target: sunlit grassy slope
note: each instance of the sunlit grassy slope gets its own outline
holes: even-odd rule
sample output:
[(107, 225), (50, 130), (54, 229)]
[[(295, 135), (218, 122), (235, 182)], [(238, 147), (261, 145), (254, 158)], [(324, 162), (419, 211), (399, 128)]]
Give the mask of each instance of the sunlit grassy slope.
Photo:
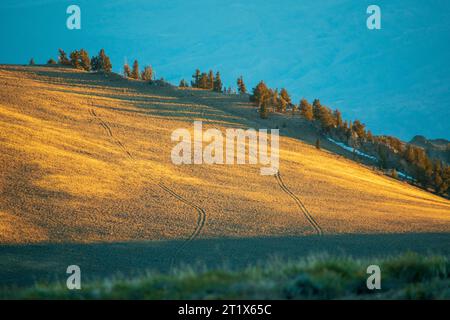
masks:
[[(0, 243), (125, 241), (136, 240), (185, 239), (195, 231), (200, 207), (206, 215), (204, 226), (199, 233), (199, 237), (300, 235), (313, 234), (314, 230), (292, 198), (281, 189), (274, 176), (260, 176), (259, 165), (191, 165), (177, 166), (171, 163), (170, 152), (174, 144), (169, 137), (175, 128), (192, 128), (192, 120), (203, 120), (205, 128), (249, 127), (262, 128), (279, 126), (283, 136), (280, 141), (281, 152), (280, 169), (284, 183), (305, 205), (325, 234), (346, 233), (450, 232), (450, 202), (414, 187), (379, 174), (375, 171), (330, 152), (317, 149), (299, 139), (310, 137), (312, 133), (299, 119), (283, 128), (284, 119), (280, 117), (265, 121), (259, 120), (247, 97), (231, 96), (196, 90), (181, 90), (169, 87), (155, 87), (139, 81), (126, 80), (117, 75), (92, 74), (67, 68), (41, 67), (0, 66)], [(160, 186), (160, 182), (187, 201), (182, 201)]]

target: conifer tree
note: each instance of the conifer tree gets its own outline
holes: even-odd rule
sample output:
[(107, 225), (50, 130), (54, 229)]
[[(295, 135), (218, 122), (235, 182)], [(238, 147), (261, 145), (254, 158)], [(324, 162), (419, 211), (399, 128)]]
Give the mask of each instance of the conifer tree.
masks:
[(79, 64), (80, 68), (84, 69), (85, 71), (89, 71), (91, 68), (91, 63), (88, 52), (83, 49), (82, 48), (79, 52)]
[(312, 106), (313, 106), (313, 111), (314, 119), (319, 120), (320, 118), (321, 108), (321, 104), (319, 99), (314, 99)]
[(278, 89), (272, 90), (274, 89), (269, 89), (269, 94), (270, 104), (272, 108), (272, 111), (275, 111), (276, 108), (278, 110), (280, 102), (279, 96)]
[(316, 140), (315, 147), (316, 145), (316, 149), (320, 150), (321, 148), (320, 144), (320, 140), (318, 137)]
[(100, 65), (101, 65), (99, 56), (93, 56), (91, 59), (91, 68), (92, 70), (98, 72), (96, 71), (100, 71)]
[(268, 117), (268, 100), (266, 100), (262, 102), (259, 108), (259, 110), (260, 118), (265, 119), (269, 118)]
[(445, 194), (450, 195), (450, 166), (444, 166), (440, 175), (442, 182), (439, 187), (438, 189), (438, 193), (445, 195)]
[(187, 80), (186, 82), (183, 78), (180, 82), (179, 87), (183, 88), (188, 87), (188, 85)]
[(335, 118), (335, 123), (337, 128), (341, 128), (343, 125), (342, 115), (340, 111), (337, 109), (333, 112), (334, 120)]
[(35, 65), (35, 63), (34, 58), (31, 58), (29, 62), (29, 65)]
[(111, 72), (112, 68), (112, 63), (111, 65), (110, 59), (106, 54), (104, 50), (105, 49), (101, 49), (99, 53), (99, 56), (101, 64), (101, 70), (102, 70), (107, 73)]
[(70, 62), (68, 58), (67, 57), (66, 53), (61, 49), (58, 49), (59, 53), (58, 60), (61, 65), (70, 65)]
[[(270, 98), (269, 91), (269, 90), (266, 85), (263, 81), (260, 81), (254, 89), (253, 87), (253, 93), (251, 97), (251, 101), (255, 102), (258, 106), (259, 107)], [(267, 103), (265, 107), (267, 108)]]
[(246, 94), (247, 92), (246, 86), (243, 80), (243, 78), (241, 75), (237, 80), (237, 84), (239, 93), (242, 94)]
[(359, 138), (364, 139), (366, 135), (365, 132), (365, 125), (360, 122), (359, 120), (355, 120), (353, 123), (353, 131), (357, 134)]
[(198, 88), (199, 86), (201, 75), (201, 73), (199, 69), (196, 69), (195, 74), (192, 76), (193, 80), (191, 82), (192, 87)]
[(347, 131), (348, 129), (348, 124), (347, 120), (345, 120), (343, 126), (344, 131)]
[(141, 74), (141, 79), (147, 81), (151, 81), (153, 76), (153, 70), (151, 66), (145, 66), (144, 69)]
[(139, 78), (139, 65), (137, 60), (134, 60), (134, 61), (131, 74), (131, 78), (138, 80)]
[(280, 99), (282, 102), (283, 108), (282, 108), (284, 113), (285, 109), (286, 111), (286, 107), (291, 105), (291, 100), (290, 96), (288, 92), (285, 88), (282, 88), (280, 92)]
[(123, 69), (123, 74), (125, 78), (130, 78), (131, 76), (131, 69), (128, 64), (129, 63), (125, 63)]
[(210, 70), (208, 74), (207, 82), (207, 86), (206, 90), (207, 89), (213, 90), (214, 88), (214, 81), (215, 83), (214, 75), (212, 70)]
[(335, 122), (332, 114), (331, 110), (325, 106), (320, 106), (318, 110), (319, 113), (318, 118), (318, 119), (320, 122), (322, 129), (326, 131), (327, 133), (333, 127)]
[(305, 99), (303, 98), (300, 102), (300, 112), (303, 117), (309, 121), (313, 120), (313, 118), (314, 118), (312, 105)]
[(222, 90), (222, 85), (223, 87), (221, 79), (220, 74), (221, 73), (217, 72), (216, 75), (214, 82), (213, 89), (216, 92), (221, 92)]
[(107, 73), (111, 72), (112, 68), (112, 63), (111, 65), (110, 59), (105, 53), (104, 49), (101, 49), (98, 55), (91, 58), (91, 67), (93, 71), (102, 71), (106, 73)]
[(208, 89), (208, 77), (206, 73), (202, 73), (200, 77), (199, 83), (198, 87), (202, 89)]
[(80, 69), (80, 54), (78, 50), (75, 50), (70, 53), (70, 62), (73, 67), (78, 69), (79, 67)]

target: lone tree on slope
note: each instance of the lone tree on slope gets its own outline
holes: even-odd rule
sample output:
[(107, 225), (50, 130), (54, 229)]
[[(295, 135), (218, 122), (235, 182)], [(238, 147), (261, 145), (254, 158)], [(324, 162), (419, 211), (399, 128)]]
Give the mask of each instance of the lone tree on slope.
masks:
[(136, 80), (139, 79), (139, 65), (137, 60), (135, 60), (133, 64), (133, 66), (131, 74), (131, 78), (136, 79)]
[(241, 75), (237, 80), (237, 84), (239, 93), (242, 94), (246, 94), (247, 92), (246, 86), (243, 80), (243, 78)]
[(141, 75), (141, 79), (147, 81), (151, 81), (153, 77), (153, 70), (151, 66), (146, 66), (142, 72)]
[(182, 79), (180, 82), (179, 87), (184, 88), (188, 87), (189, 86), (186, 80)]
[(222, 89), (223, 85), (221, 79), (220, 74), (218, 71), (214, 80), (213, 89), (216, 92), (222, 92)]
[(131, 76), (131, 70), (128, 64), (129, 63), (125, 63), (123, 69), (123, 74), (125, 78), (130, 78)]

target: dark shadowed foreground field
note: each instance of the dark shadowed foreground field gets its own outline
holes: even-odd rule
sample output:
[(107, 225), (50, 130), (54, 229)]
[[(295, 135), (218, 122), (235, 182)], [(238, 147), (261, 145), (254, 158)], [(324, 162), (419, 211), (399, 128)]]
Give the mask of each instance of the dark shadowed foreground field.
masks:
[(187, 264), (191, 266), (204, 266), (208, 268), (225, 267), (230, 270), (261, 264), (272, 258), (279, 258), (283, 260), (294, 260), (313, 255), (328, 254), (338, 257), (352, 257), (364, 259), (369, 263), (372, 259), (412, 252), (426, 255), (430, 254), (450, 257), (450, 234), (382, 234), (378, 235), (339, 235), (292, 237), (213, 239), (198, 240), (187, 243), (180, 241), (163, 241), (120, 243), (76, 244), (0, 245), (0, 286), (30, 286), (37, 282), (64, 281), (67, 277), (66, 270), (68, 265), (80, 265), (83, 281), (109, 278), (118, 275), (127, 277), (138, 276), (148, 271), (167, 273), (171, 268)]
[[(259, 264), (242, 268), (217, 267), (213, 268), (184, 266), (179, 268), (171, 269), (169, 273), (149, 272), (134, 277), (119, 275), (83, 282), (80, 290), (69, 290), (63, 280), (49, 283), (40, 283), (27, 287), (2, 287), (0, 291), (0, 299), (164, 299), (271, 299), (420, 299), (450, 299), (450, 260), (444, 255), (423, 255), (410, 252), (404, 254), (378, 258), (366, 258), (358, 259), (346, 256), (330, 255), (313, 255), (293, 260), (269, 259)], [(374, 283), (370, 269), (376, 267), (380, 272), (376, 288), (371, 287)]]

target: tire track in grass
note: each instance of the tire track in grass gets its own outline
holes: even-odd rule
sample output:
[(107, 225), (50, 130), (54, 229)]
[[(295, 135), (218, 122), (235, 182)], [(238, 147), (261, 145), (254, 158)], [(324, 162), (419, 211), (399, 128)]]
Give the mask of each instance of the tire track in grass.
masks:
[(304, 216), (305, 216), (308, 221), (315, 230), (318, 235), (323, 235), (323, 232), (320, 226), (308, 210), (300, 199), (286, 186), (281, 177), (280, 171), (278, 171), (278, 172), (275, 176), (278, 183), (282, 190), (286, 193), (294, 200)]
[[(198, 213), (198, 217), (195, 229), (189, 237), (185, 240), (183, 244), (176, 249), (175, 254), (171, 261), (171, 265), (172, 267), (177, 256), (184, 248), (189, 242), (193, 240), (199, 235), (203, 228), (206, 222), (206, 211), (202, 208), (187, 200), (178, 194), (174, 191), (165, 186), (163, 182), (159, 182), (159, 187), (180, 201), (195, 209)], [(130, 159), (134, 160), (134, 158), (130, 152), (126, 149), (122, 142), (113, 135), (111, 128), (106, 121), (105, 121), (99, 116), (96, 113), (93, 109), (90, 109), (89, 112), (94, 118), (98, 120), (100, 124), (105, 130), (108, 136), (112, 138), (117, 145), (125, 152)]]
[(171, 262), (171, 268), (174, 264), (175, 260), (178, 255), (186, 246), (190, 242), (198, 237), (202, 230), (206, 222), (206, 211), (202, 208), (191, 202), (187, 200), (172, 190), (165, 186), (163, 182), (160, 182), (159, 185), (162, 189), (180, 201), (193, 208), (197, 211), (198, 215), (196, 226), (194, 230), (188, 238), (177, 248), (174, 256)]
[(135, 159), (134, 158), (130, 152), (126, 149), (122, 142), (113, 135), (111, 128), (107, 122), (105, 121), (99, 116), (96, 113), (93, 109), (88, 110), (92, 116), (96, 119), (97, 119), (100, 124), (105, 130), (108, 136), (112, 138), (115, 144), (125, 153), (126, 153), (127, 157), (131, 159)]

